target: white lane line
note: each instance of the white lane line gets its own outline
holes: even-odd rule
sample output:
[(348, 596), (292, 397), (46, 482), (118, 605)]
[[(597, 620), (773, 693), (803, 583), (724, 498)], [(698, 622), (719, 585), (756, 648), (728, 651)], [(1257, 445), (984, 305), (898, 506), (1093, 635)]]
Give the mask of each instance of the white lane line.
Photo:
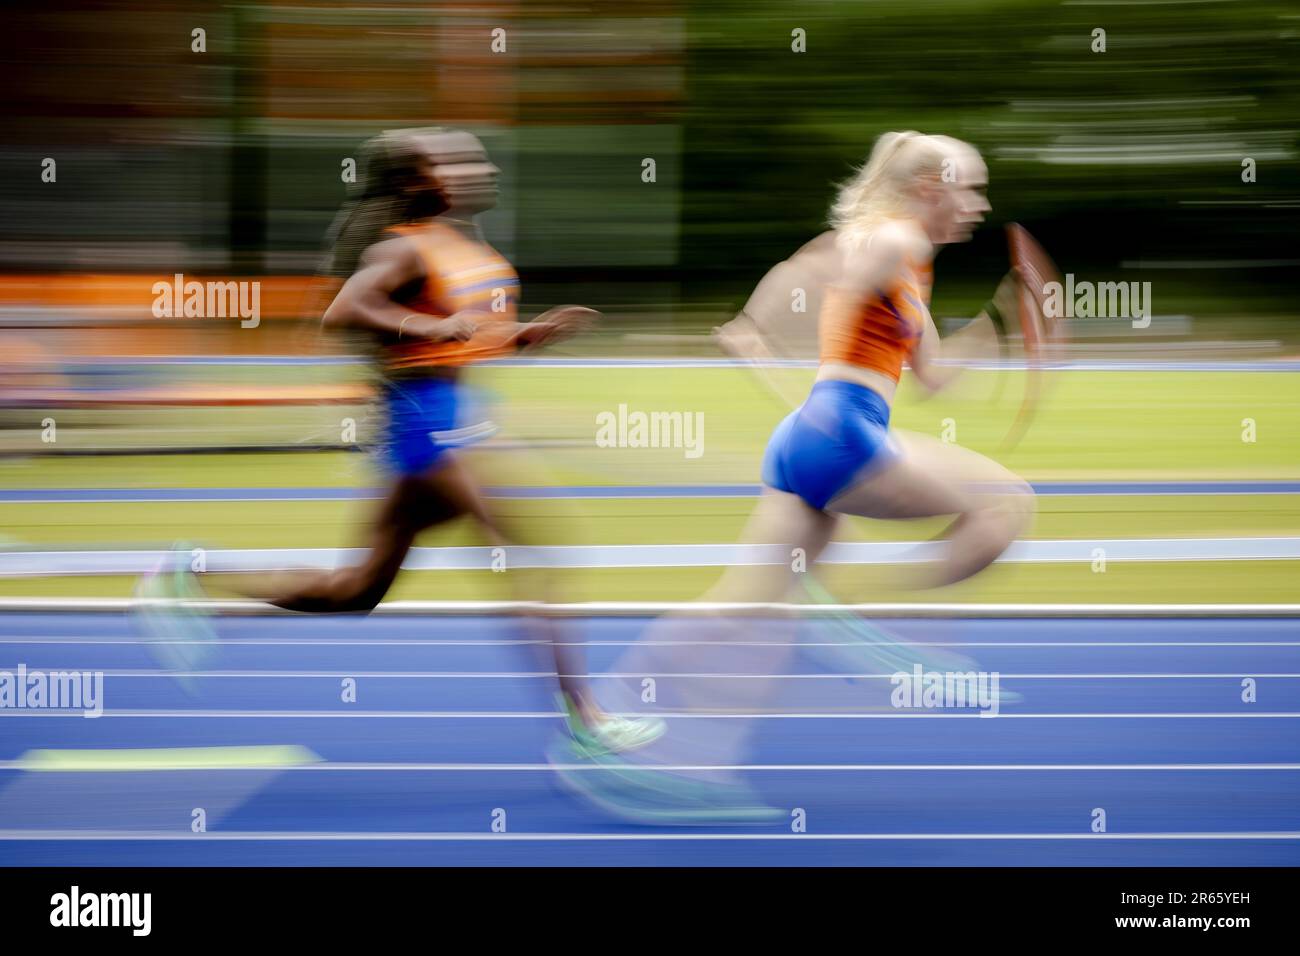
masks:
[[(176, 677), (273, 679), (277, 678), (310, 679), (372, 678), (387, 679), (557, 679), (555, 672), (417, 671), (307, 671), (239, 670), (170, 671), (161, 669), (113, 670), (65, 666), (41, 666), (27, 663), (27, 673), (91, 669), (105, 677), (167, 679)], [(593, 679), (641, 679), (649, 677), (659, 680), (684, 679), (824, 680), (866, 679), (892, 680), (897, 671), (864, 673), (830, 672), (794, 674), (696, 672), (647, 672), (627, 673), (594, 671), (584, 675), (563, 675), (567, 677), (587, 676)], [(1077, 679), (1098, 680), (1121, 679), (1236, 679), (1244, 678), (1297, 679), (1300, 673), (1251, 672), (1233, 673), (1016, 673), (997, 671), (1000, 679)], [(6, 668), (0, 663), (0, 672)]]
[[(492, 361), (492, 368), (541, 369), (733, 368), (747, 369), (755, 365), (767, 368), (818, 368), (818, 360), (797, 358), (754, 360), (709, 356), (689, 356), (650, 358), (605, 356), (588, 358), (541, 355), (525, 358), (503, 358)], [(1237, 360), (1126, 360), (1109, 362), (1090, 360), (1053, 364), (1052, 369), (1063, 371), (1081, 370), (1112, 371), (1116, 370), (1177, 371), (1212, 369), (1236, 372), (1296, 370), (1300, 363), (1284, 357)], [(315, 356), (286, 355), (242, 356), (183, 355), (160, 357), (133, 357), (125, 363), (133, 366), (180, 365), (283, 367), (367, 366), (373, 361), (365, 355)], [(1296, 260), (1277, 260), (1169, 261), (1125, 263), (1123, 267), (1184, 269), (1269, 267), (1293, 264)], [(987, 367), (1010, 370), (1025, 370), (1031, 366), (1022, 360), (981, 360), (953, 359), (942, 363), (962, 367)], [(1268, 205), (1277, 203), (1271, 200), (1234, 199), (1230, 200), (1179, 200), (1184, 205)], [(83, 364), (122, 364), (120, 358), (83, 360)], [(706, 335), (693, 336), (706, 348), (713, 348)]]
[[(550, 642), (546, 640), (439, 640), (417, 639), (402, 640), (292, 639), (236, 638), (155, 640), (146, 638), (90, 638), (70, 635), (65, 636), (0, 637), (0, 645), (185, 645), (314, 647), (381, 647), (388, 646), (459, 647), (555, 645), (565, 647), (768, 647), (855, 648), (859, 644), (846, 642), (763, 641), (636, 641), (607, 641), (603, 640)], [(1090, 641), (1086, 642), (1068, 641), (881, 641), (870, 646), (880, 648), (973, 648), (1152, 647), (1300, 647), (1300, 641)]]
[[(211, 496), (197, 497), (162, 496), (155, 498), (126, 498), (114, 496), (60, 498), (6, 499), (0, 490), (0, 506), (114, 504), (163, 504), (178, 503), (201, 504), (262, 503), (360, 503), (382, 500), (382, 492), (356, 494), (348, 498), (315, 494), (267, 496), (252, 494), (235, 498)], [(596, 495), (584, 493), (535, 495), (489, 491), (486, 496), (497, 500), (546, 502), (563, 501), (599, 502), (604, 501), (709, 501), (730, 499), (757, 500), (758, 494), (730, 491), (684, 494), (667, 491), (660, 494), (606, 494)], [(1154, 490), (1091, 490), (1075, 492), (1048, 491), (1039, 493), (1043, 497), (1070, 497), (1093, 498), (1128, 497), (1181, 497), (1202, 496), (1225, 497), (1294, 496), (1300, 493), (1289, 488), (1276, 489), (1228, 490), (1208, 488), (1204, 489)]]
[[(383, 488), (321, 486), (297, 489), (253, 488), (65, 489), (66, 497), (54, 497), (58, 493), (41, 489), (0, 489), (0, 506), (118, 504), (270, 502), (327, 502), (342, 503), (381, 500), (385, 495)], [(1283, 480), (1244, 480), (1238, 481), (1195, 480), (1191, 481), (1052, 481), (1031, 483), (1036, 493), (1044, 497), (1176, 497), (1189, 496), (1240, 497), (1300, 495), (1300, 482)], [(700, 485), (656, 486), (597, 485), (593, 486), (503, 486), (486, 488), (486, 497), (516, 501), (684, 501), (688, 500), (757, 499), (762, 489), (758, 484), (717, 483)]]
[[(1002, 603), (898, 602), (838, 604), (740, 603), (710, 602), (593, 602), (560, 604), (502, 601), (395, 601), (382, 603), (370, 614), (400, 616), (541, 614), (551, 616), (649, 616), (674, 612), (796, 615), (815, 617), (855, 614), (880, 617), (960, 618), (1157, 617), (1292, 617), (1300, 615), (1300, 603)], [(141, 603), (129, 598), (66, 597), (54, 598), (0, 598), (0, 611), (23, 612), (127, 612)], [(261, 602), (242, 600), (207, 600), (185, 604), (219, 613), (302, 617), (298, 612), (286, 611)]]
[[(709, 369), (728, 368), (746, 370), (752, 367), (817, 369), (819, 360), (798, 358), (755, 360), (708, 356), (689, 356), (650, 358), (626, 357), (561, 357), (552, 355), (523, 358), (503, 358), (492, 361), (491, 368), (533, 369)], [(1095, 359), (1053, 363), (1050, 367), (1052, 371), (1197, 371), (1262, 372), (1297, 370), (1300, 364), (1293, 359), (1282, 357), (1233, 360), (1099, 360)], [(347, 355), (309, 358), (295, 355), (229, 356), (188, 355), (158, 358), (133, 356), (127, 364), (134, 366), (183, 365), (282, 367), (362, 366), (371, 364), (372, 359), (363, 355)], [(1142, 263), (1139, 267), (1184, 269), (1268, 267), (1291, 264), (1296, 260), (1165, 261)], [(1023, 360), (952, 359), (940, 361), (945, 365), (978, 369), (1024, 371), (1032, 366)], [(1179, 200), (1184, 205), (1273, 205), (1272, 200)], [(694, 337), (707, 348), (713, 348), (706, 335)], [(1164, 346), (1175, 346), (1179, 343), (1159, 343)], [(1066, 5), (1075, 5), (1072, 0), (1066, 0)], [(100, 360), (86, 360), (90, 364)]]
[[(908, 772), (916, 771), (997, 772), (1123, 772), (1178, 771), (1187, 772), (1300, 771), (1300, 763), (1232, 763), (1158, 764), (725, 764), (620, 765), (620, 771), (685, 772), (755, 771), (760, 772)], [(347, 762), (342, 761), (298, 764), (276, 767), (276, 771), (407, 772), (510, 772), (599, 771), (609, 769), (597, 763), (571, 764), (524, 763), (465, 763)], [(47, 770), (30, 766), (19, 760), (0, 760), (0, 770), (71, 773), (80, 772), (196, 772), (265, 771), (265, 766), (223, 766), (168, 769), (164, 766), (151, 771), (127, 770)]]
[[(627, 717), (656, 716), (672, 719), (969, 719), (1201, 719), (1287, 719), (1300, 718), (1300, 712), (1156, 712), (1084, 713), (1080, 712), (1038, 713), (993, 712), (970, 709), (959, 712), (908, 712), (891, 710), (876, 712), (765, 712), (731, 713), (695, 712), (622, 713)], [(361, 711), (238, 710), (105, 709), (95, 719), (111, 718), (172, 719), (182, 718), (329, 719), (558, 719), (566, 716), (558, 712)], [(2, 708), (0, 718), (40, 717), (45, 718), (69, 717), (84, 719), (86, 714), (83, 709), (65, 710), (46, 708)]]
[[(1091, 563), (1095, 548), (1103, 549), (1110, 562), (1158, 562), (1300, 560), (1300, 536), (1258, 537), (1033, 540), (1016, 542), (997, 560), (1001, 563)], [(506, 547), (504, 560), (509, 568), (676, 568), (777, 565), (789, 562), (788, 548), (779, 545), (707, 544), (657, 544), (653, 545), (562, 545)], [(169, 558), (170, 552), (154, 550), (106, 550), (98, 551), (0, 551), (0, 576), (144, 574)], [(236, 573), (297, 568), (332, 568), (359, 563), (367, 553), (362, 549), (305, 548), (211, 549), (204, 554), (209, 573)], [(828, 564), (871, 565), (924, 563), (943, 559), (945, 542), (836, 542), (827, 548), (820, 560)], [(407, 570), (488, 570), (502, 559), (493, 547), (413, 547), (401, 567)]]
[(1300, 840), (1300, 831), (1172, 832), (1036, 833), (776, 833), (627, 832), (553, 833), (500, 832), (322, 831), (209, 831), (200, 835), (185, 831), (48, 830), (0, 829), (0, 842), (15, 841), (40, 842), (185, 842), (193, 844), (208, 842), (547, 842), (743, 841), (1042, 841), (1285, 841)]

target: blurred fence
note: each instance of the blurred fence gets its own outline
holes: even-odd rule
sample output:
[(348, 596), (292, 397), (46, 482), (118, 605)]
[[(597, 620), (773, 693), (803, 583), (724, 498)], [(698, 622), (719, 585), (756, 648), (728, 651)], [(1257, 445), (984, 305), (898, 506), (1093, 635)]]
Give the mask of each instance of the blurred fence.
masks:
[[(1156, 331), (1098, 342), (1094, 354), (1200, 351), (1225, 356), (1287, 351), (1299, 340), (1293, 304), (1300, 71), (1296, 71), (1299, 15), (1291, 2), (1120, 4), (1089, 0), (882, 0), (868, 4), (791, 4), (774, 0), (652, 0), (634, 5), (594, 0), (576, 8), (510, 0), (242, 3), (154, 0), (113, 8), (88, 0), (58, 0), (11, 11), (0, 45), (7, 64), (6, 139), (0, 147), (0, 402), (25, 429), (39, 408), (85, 409), (86, 422), (121, 421), (113, 408), (187, 409), (173, 434), (194, 428), (194, 443), (233, 441), (249, 429), (198, 428), (204, 404), (278, 407), (266, 424), (318, 404), (357, 402), (366, 385), (344, 365), (291, 366), (253, 375), (224, 366), (160, 365), (161, 358), (231, 355), (340, 358), (354, 352), (347, 342), (319, 334), (310, 281), (326, 227), (347, 193), (349, 165), (361, 140), (384, 128), (448, 123), (479, 133), (502, 171), (502, 205), (482, 218), (488, 238), (521, 269), (525, 314), (571, 300), (606, 310), (606, 332), (579, 348), (681, 354), (707, 349), (699, 335), (742, 303), (761, 274), (820, 230), (834, 190), (884, 129), (915, 128), (969, 138), (989, 159), (994, 222), (1025, 220), (1066, 269), (1099, 281), (1151, 281)], [(261, 283), (259, 324), (155, 316), (153, 282), (178, 273), (191, 279)], [(936, 315), (971, 315), (1007, 266), (997, 228), (941, 258)], [(140, 435), (172, 435), (157, 417)]]

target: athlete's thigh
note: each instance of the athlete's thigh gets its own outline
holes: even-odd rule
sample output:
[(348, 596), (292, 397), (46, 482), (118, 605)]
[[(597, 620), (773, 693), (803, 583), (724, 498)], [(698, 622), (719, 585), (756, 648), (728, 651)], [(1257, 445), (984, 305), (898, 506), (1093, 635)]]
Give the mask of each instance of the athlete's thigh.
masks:
[(839, 519), (837, 515), (813, 508), (795, 494), (768, 488), (763, 493), (744, 530), (740, 544), (762, 548), (766, 561), (757, 565), (737, 564), (730, 566), (704, 600), (714, 602), (782, 601), (790, 587), (791, 572), (797, 562), (809, 568), (813, 565), (832, 538)]
[(813, 508), (795, 494), (765, 488), (754, 511), (746, 525), (741, 538), (742, 543), (759, 545), (768, 544), (802, 548), (813, 559), (826, 546), (833, 536), (838, 520), (835, 514)]
[(430, 511), (417, 479), (406, 476), (397, 479), (372, 516), (366, 539), (366, 556), (362, 562), (350, 570), (353, 575), (358, 575), (370, 585), (386, 588), (396, 576), (419, 530), (426, 525)]
[(901, 430), (891, 430), (898, 452), (893, 461), (861, 482), (843, 492), (828, 505), (828, 509), (848, 514), (877, 518), (915, 518), (964, 513), (1009, 497), (1025, 498), (1033, 494), (1024, 481), (996, 462), (976, 452), (926, 436)]
[(845, 489), (828, 503), (827, 510), (842, 514), (881, 519), (908, 519), (956, 514), (971, 511), (973, 500), (960, 483), (939, 472), (932, 471), (904, 450), (900, 450), (891, 460), (872, 472), (869, 476)]
[(893, 428), (892, 433), (907, 458), (920, 469), (962, 486), (972, 493), (1004, 494), (1023, 490), (1026, 483), (1012, 472), (997, 462), (979, 453), (955, 444), (942, 442), (930, 436)]
[(414, 493), (420, 497), (419, 511), (421, 528), (429, 527), (444, 520), (465, 515), (472, 517), (489, 532), (495, 531), (495, 524), (488, 510), (487, 502), (478, 483), (478, 478), (466, 465), (459, 451), (444, 450), (434, 465), (415, 478)]
[[(484, 445), (471, 445), (457, 450), (456, 458), (471, 487), (477, 489), (493, 486), (553, 486), (561, 483), (543, 455), (527, 448), (512, 448), (508, 451)], [(538, 539), (539, 527), (547, 527), (555, 523), (564, 524), (577, 538), (582, 536), (584, 519), (581, 511), (572, 500), (558, 498), (547, 501), (546, 522), (542, 523), (528, 517), (531, 512), (522, 512), (507, 499), (487, 497), (476, 492), (480, 511), (474, 513), (485, 515), (495, 533), (512, 543), (526, 545), (547, 543)]]

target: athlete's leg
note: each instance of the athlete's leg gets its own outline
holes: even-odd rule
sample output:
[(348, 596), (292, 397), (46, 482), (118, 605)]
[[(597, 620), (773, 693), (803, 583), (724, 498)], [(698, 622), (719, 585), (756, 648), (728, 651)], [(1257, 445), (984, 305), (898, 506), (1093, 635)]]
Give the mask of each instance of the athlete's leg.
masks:
[[(743, 533), (740, 546), (761, 549), (760, 564), (732, 564), (700, 602), (707, 606), (664, 616), (647, 629), (646, 638), (618, 664), (622, 673), (738, 672), (755, 675), (781, 674), (792, 655), (797, 624), (792, 615), (766, 614), (756, 619), (752, 612), (707, 607), (715, 604), (784, 603), (800, 574), (809, 573), (834, 534), (838, 517), (808, 503), (786, 483), (791, 429), (797, 426), (793, 415), (778, 426), (769, 445), (763, 468), (766, 487)], [(770, 696), (770, 681), (757, 677), (729, 682), (702, 678), (673, 681), (667, 688), (672, 695), (671, 705), (686, 710), (752, 710), (754, 705)], [(627, 685), (618, 691), (625, 700), (638, 689)], [(763, 639), (753, 639), (761, 631)]]
[[(660, 616), (648, 624), (631, 647), (620, 656), (609, 675), (598, 682), (603, 701), (615, 711), (655, 709), (664, 714), (689, 713), (693, 718), (672, 724), (672, 730), (659, 741), (638, 752), (637, 761), (650, 765), (712, 767), (689, 774), (691, 782), (709, 781), (725, 787), (741, 786), (743, 779), (734, 769), (751, 743), (756, 722), (736, 716), (758, 712), (769, 705), (798, 650), (799, 615), (709, 606), (742, 603), (772, 604), (786, 601), (800, 574), (808, 572), (833, 535), (838, 518), (811, 507), (795, 494), (766, 488), (743, 532), (742, 544), (770, 549), (766, 556), (773, 564), (732, 565), (696, 605)], [(654, 696), (647, 700), (645, 678), (654, 675)], [(722, 805), (744, 799), (723, 793), (717, 796)], [(745, 675), (741, 679), (711, 675)]]
[[(664, 660), (662, 671), (733, 670), (753, 675), (750, 679), (731, 681), (702, 681), (683, 684), (697, 699), (682, 701), (686, 709), (749, 712), (757, 710), (775, 694), (776, 675), (788, 673), (795, 654), (799, 614), (792, 612), (780, 614), (768, 611), (757, 619), (735, 610), (718, 609), (710, 613), (714, 625), (710, 630), (712, 640), (736, 640), (737, 645), (717, 651), (686, 647), (672, 649), (679, 660)], [(831, 541), (839, 521), (838, 516), (813, 508), (795, 494), (766, 487), (741, 539), (742, 545), (769, 548), (772, 564), (732, 565), (702, 600), (707, 603), (783, 603), (790, 599), (801, 575), (813, 573), (814, 564)], [(755, 634), (762, 634), (761, 641), (753, 641)], [(719, 657), (710, 664), (710, 655)]]
[[(284, 572), (267, 577), (244, 575), (214, 575), (220, 589), (297, 611), (336, 612), (369, 611), (380, 601), (394, 579), (418, 529), (438, 519), (442, 513), (437, 502), (431, 502), (417, 477), (399, 478), (380, 505), (369, 535), (369, 550), (364, 561), (355, 566), (331, 571)], [(198, 585), (186, 550), (178, 550), (137, 584), (136, 593), (141, 600), (134, 609), (140, 626), (158, 640), (157, 649), (165, 665), (176, 672), (198, 669), (208, 657), (216, 636), (201, 605), (192, 604), (206, 597), (205, 588)], [(214, 577), (205, 575), (210, 586)]]
[[(461, 456), (448, 455), (448, 465), (431, 478), (431, 484), (441, 498), (463, 513), (473, 517), (493, 547), (521, 546), (525, 543), (522, 528), (491, 505), (481, 492), (482, 485), (475, 473), (482, 469), (482, 455), (501, 453), (485, 451)], [(546, 664), (555, 668), (560, 688), (587, 729), (604, 727), (612, 734), (616, 725), (601, 708), (589, 686), (584, 649), (580, 642), (572, 640), (571, 630), (561, 627), (558, 622), (544, 615), (527, 615), (523, 619), (539, 642), (550, 650)], [(520, 599), (552, 604), (556, 599), (553, 577), (545, 568), (510, 569), (507, 552), (506, 576)], [(617, 724), (635, 736), (636, 729), (625, 721)]]
[(264, 585), (254, 584), (238, 588), (241, 593), (289, 610), (318, 613), (372, 611), (390, 588), (418, 531), (457, 515), (455, 507), (431, 494), (433, 475), (427, 474), (400, 477), (380, 505), (368, 534), (366, 558), (357, 565), (330, 571), (290, 572), (272, 576)]
[(380, 506), (369, 535), (367, 556), (360, 564), (330, 572), (300, 572), (270, 581), (267, 585), (245, 590), (251, 596), (257, 596), (277, 606), (298, 611), (327, 612), (372, 610), (387, 592), (419, 531), (467, 514), (477, 519), (494, 545), (507, 543), (505, 537), (497, 530), (469, 474), (454, 452), (445, 449), (433, 464), (420, 474), (401, 476)]
[(765, 487), (754, 513), (748, 521), (741, 539), (742, 545), (770, 546), (775, 564), (749, 565), (732, 565), (702, 600), (706, 602), (782, 602), (797, 581), (796, 575), (810, 570), (833, 536), (838, 522), (836, 515), (812, 507), (795, 494)]
[(901, 452), (894, 460), (839, 494), (828, 504), (828, 510), (871, 518), (904, 519), (948, 515), (958, 516), (947, 532), (949, 551), (928, 586), (951, 584), (969, 577), (993, 562), (1029, 527), (1035, 509), (1032, 487), (999, 464), (978, 453), (920, 435), (896, 432)]

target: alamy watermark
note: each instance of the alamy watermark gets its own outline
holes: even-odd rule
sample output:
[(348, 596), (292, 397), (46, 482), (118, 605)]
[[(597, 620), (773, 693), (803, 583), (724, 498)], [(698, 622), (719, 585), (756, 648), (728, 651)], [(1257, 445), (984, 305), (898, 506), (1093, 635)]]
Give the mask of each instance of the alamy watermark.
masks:
[(687, 459), (699, 459), (704, 451), (704, 412), (629, 411), (627, 404), (619, 404), (617, 412), (603, 411), (596, 415), (596, 446), (602, 448), (680, 448)]
[(79, 886), (73, 885), (68, 893), (56, 893), (51, 898), (50, 925), (56, 927), (127, 927), (132, 929), (132, 934), (138, 937), (150, 935), (152, 893), (104, 893), (82, 892)]
[(990, 716), (997, 716), (1000, 697), (999, 689), (1000, 677), (999, 672), (947, 672), (925, 671), (919, 663), (914, 665), (912, 672), (899, 671), (890, 676), (894, 689), (891, 694), (891, 705), (896, 708), (944, 709), (951, 708), (975, 708)]
[(0, 709), (32, 709), (81, 710), (86, 718), (97, 718), (103, 714), (103, 672), (53, 671), (28, 670), (25, 664), (19, 663), (16, 671), (0, 671)]
[(155, 297), (152, 308), (154, 318), (224, 318), (239, 317), (241, 328), (256, 328), (260, 323), (260, 282), (256, 280), (246, 281), (208, 281), (186, 280), (183, 274), (176, 273), (171, 283), (160, 281), (154, 283), (151, 290)]
[(1049, 318), (1131, 318), (1133, 328), (1144, 329), (1151, 325), (1151, 282), (1106, 282), (1076, 281), (1074, 273), (1066, 273), (1064, 285), (1055, 281), (1044, 284), (1044, 310)]

